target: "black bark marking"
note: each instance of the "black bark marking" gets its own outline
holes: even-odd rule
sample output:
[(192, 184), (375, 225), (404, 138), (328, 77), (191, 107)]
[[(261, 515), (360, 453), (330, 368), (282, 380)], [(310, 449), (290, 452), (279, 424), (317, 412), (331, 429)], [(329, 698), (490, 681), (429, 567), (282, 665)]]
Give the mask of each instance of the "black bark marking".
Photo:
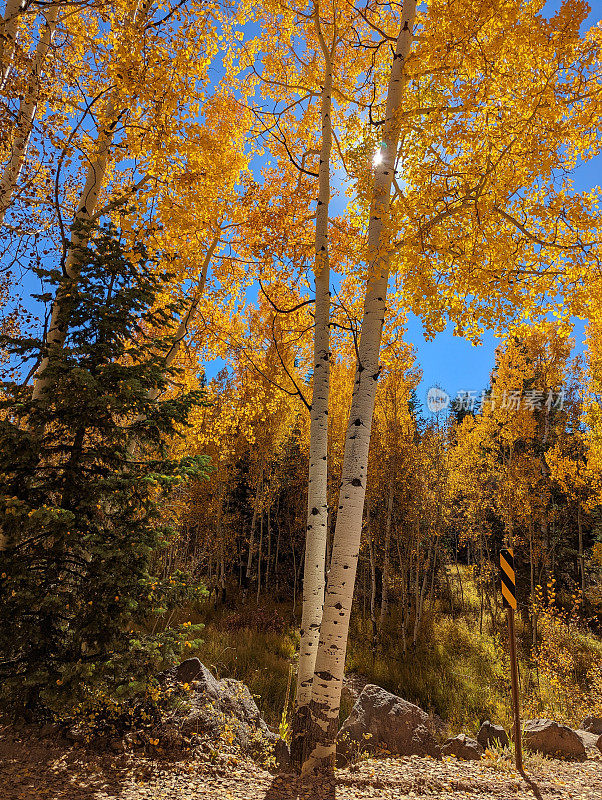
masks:
[(362, 484), (360, 479), (358, 478), (354, 478), (351, 483), (355, 487), (360, 487)]

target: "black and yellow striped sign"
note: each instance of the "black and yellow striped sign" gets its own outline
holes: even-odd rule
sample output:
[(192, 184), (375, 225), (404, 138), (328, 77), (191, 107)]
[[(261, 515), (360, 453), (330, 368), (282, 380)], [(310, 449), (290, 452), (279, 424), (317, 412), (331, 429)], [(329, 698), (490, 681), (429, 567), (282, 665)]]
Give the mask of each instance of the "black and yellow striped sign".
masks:
[(509, 548), (500, 550), (500, 572), (503, 607), (508, 608), (517, 609), (516, 591), (516, 580), (515, 575), (513, 550)]

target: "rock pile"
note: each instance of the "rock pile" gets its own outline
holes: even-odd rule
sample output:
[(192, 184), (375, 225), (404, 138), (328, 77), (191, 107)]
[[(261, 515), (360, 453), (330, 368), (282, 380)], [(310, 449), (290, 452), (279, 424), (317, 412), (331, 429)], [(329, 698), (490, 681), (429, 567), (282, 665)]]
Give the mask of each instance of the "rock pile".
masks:
[(267, 726), (247, 686), (241, 682), (231, 678), (219, 680), (196, 658), (190, 658), (160, 677), (164, 684), (172, 683), (189, 684), (190, 690), (186, 702), (172, 719), (172, 724), (180, 735), (205, 737), (238, 747), (244, 752), (252, 754), (259, 749), (271, 746), (277, 750), (281, 762), (286, 760), (286, 746)]

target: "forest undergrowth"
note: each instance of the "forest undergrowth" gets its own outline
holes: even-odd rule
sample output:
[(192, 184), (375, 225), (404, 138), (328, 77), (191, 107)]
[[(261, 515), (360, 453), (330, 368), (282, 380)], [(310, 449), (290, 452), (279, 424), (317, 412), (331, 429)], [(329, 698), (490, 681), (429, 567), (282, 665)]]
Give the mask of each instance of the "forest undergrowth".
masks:
[[(489, 718), (509, 728), (511, 723), (510, 681), (505, 618), (500, 611), (495, 622), (484, 609), (481, 622), (479, 593), (470, 567), (461, 566), (453, 570), (454, 578), (450, 583), (454, 598), (443, 596), (425, 616), (417, 647), (409, 646), (404, 654), (394, 609), (375, 649), (372, 645), (370, 614), (363, 611), (361, 595), (356, 599), (346, 660), (346, 674), (378, 685), (441, 717), (451, 733), (476, 733), (481, 722)], [(295, 656), (298, 645), (298, 622), (289, 603), (270, 603), (263, 600), (239, 606), (236, 601), (216, 609), (213, 602), (206, 601), (190, 620), (204, 623), (201, 646), (193, 654), (220, 677), (233, 677), (247, 683), (269, 725), (278, 730), (288, 696), (290, 717), (292, 699), (287, 691), (290, 671), (296, 669)], [(602, 641), (584, 626), (576, 613), (571, 615), (555, 606), (543, 606), (538, 616), (538, 642), (534, 649), (530, 623), (517, 619), (522, 704), (525, 718), (548, 717), (578, 727), (584, 716), (602, 713)], [(345, 719), (352, 707), (352, 695), (343, 693), (340, 716)]]

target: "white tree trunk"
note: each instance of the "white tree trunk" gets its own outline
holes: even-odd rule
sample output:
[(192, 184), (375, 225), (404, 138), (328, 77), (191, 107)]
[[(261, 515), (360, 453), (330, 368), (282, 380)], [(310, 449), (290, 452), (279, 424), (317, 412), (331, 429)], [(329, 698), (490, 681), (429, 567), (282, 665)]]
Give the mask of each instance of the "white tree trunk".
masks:
[(260, 508), (262, 495), (263, 481), (263, 465), (259, 473), (255, 498), (253, 514), (250, 533), (245, 578), (245, 583), (243, 595), (245, 596), (249, 588), (253, 561), (255, 533), (257, 518)]
[(387, 510), (385, 528), (385, 535), (383, 565), (381, 605), (379, 624), (379, 630), (382, 632), (388, 612), (389, 598), (389, 587), (390, 559), (389, 555), (390, 547), (394, 493), (394, 466), (391, 462), (391, 475), (389, 480)]
[(390, 232), (387, 224), (399, 135), (398, 116), (407, 80), (404, 73), (404, 66), (411, 49), (417, 0), (404, 0), (401, 23), (390, 74), (383, 131), (382, 161), (375, 169), (373, 195), (368, 232), (368, 252), (369, 274), (365, 298), (356, 372), (346, 437), (339, 505), (312, 690), (310, 735), (308, 743), (308, 754), (303, 766), (303, 773), (334, 769), (335, 744), (350, 616), (359, 550), (366, 485), (369, 443), (379, 369), (379, 357), (388, 280)]
[[(111, 92), (104, 110), (104, 123), (98, 131), (94, 153), (90, 158), (85, 184), (71, 226), (70, 241), (67, 243), (63, 268), (64, 273), (73, 283), (77, 283), (81, 266), (78, 253), (87, 243), (87, 235), (86, 224), (92, 222), (97, 208), (98, 198), (104, 184), (116, 127), (122, 111), (118, 110), (115, 94)], [(50, 320), (46, 337), (46, 351), (37, 370), (34, 382), (32, 398), (37, 400), (47, 388), (49, 383), (46, 371), (52, 354), (61, 351), (66, 337), (70, 304), (70, 289), (65, 287), (57, 292), (52, 305)], [(149, 14), (151, 3), (142, 0), (137, 6), (132, 24), (141, 30)]]
[(328, 477), (327, 461), (328, 443), (328, 413), (330, 370), (330, 278), (328, 244), (328, 220), (330, 197), (330, 163), (332, 143), (331, 103), (332, 91), (332, 66), (330, 53), (324, 40), (319, 21), (319, 3), (315, 4), (314, 14), (316, 31), (324, 57), (324, 83), (321, 95), (321, 118), (322, 128), (318, 175), (318, 190), (315, 231), (315, 308), (313, 385), (310, 415), (309, 471), (305, 558), (304, 562), (301, 634), (291, 746), (293, 761), (301, 766), (304, 748), (304, 737), (307, 729), (314, 671), (324, 600), (326, 551), (328, 531), (328, 504), (327, 499)]
[(583, 543), (583, 530), (580, 498), (578, 498), (577, 514), (578, 528), (578, 555), (580, 575), (581, 593), (585, 593), (586, 588), (585, 565), (585, 559)]
[[(75, 284), (78, 280), (81, 267), (79, 259), (79, 251), (87, 245), (88, 233), (84, 225), (90, 222), (96, 209), (99, 194), (104, 183), (108, 162), (117, 122), (113, 98), (110, 96), (105, 113), (107, 124), (98, 132), (95, 156), (91, 159), (85, 183), (71, 228), (71, 236), (67, 248), (63, 270), (65, 275)], [(49, 326), (46, 338), (46, 352), (40, 363), (35, 378), (32, 397), (37, 400), (47, 387), (49, 383), (46, 371), (52, 354), (61, 351), (66, 337), (70, 304), (69, 299), (70, 293), (69, 289), (59, 290), (53, 301)]]
[[(182, 342), (188, 332), (188, 328), (192, 317), (198, 306), (203, 296), (206, 284), (208, 272), (213, 256), (221, 238), (222, 229), (219, 228), (212, 241), (206, 253), (199, 275), (198, 283), (192, 300), (189, 309), (181, 319), (174, 334), (174, 339), (173, 343), (165, 357), (164, 363), (166, 370), (173, 364), (179, 351)], [(151, 400), (157, 399), (159, 393), (157, 388), (149, 391), (148, 395)]]
[(32, 68), (24, 94), (21, 98), (9, 158), (0, 181), (0, 227), (3, 223), (4, 218), (14, 196), (25, 159), (34, 122), (36, 116), (40, 92), (40, 80), (45, 60), (53, 40), (57, 24), (59, 9), (58, 5), (52, 5), (44, 16), (43, 31), (34, 55)]
[(28, 4), (27, 0), (7, 0), (3, 17), (0, 26), (0, 91), (5, 87), (13, 63), (16, 43), (18, 35), (19, 19)]

